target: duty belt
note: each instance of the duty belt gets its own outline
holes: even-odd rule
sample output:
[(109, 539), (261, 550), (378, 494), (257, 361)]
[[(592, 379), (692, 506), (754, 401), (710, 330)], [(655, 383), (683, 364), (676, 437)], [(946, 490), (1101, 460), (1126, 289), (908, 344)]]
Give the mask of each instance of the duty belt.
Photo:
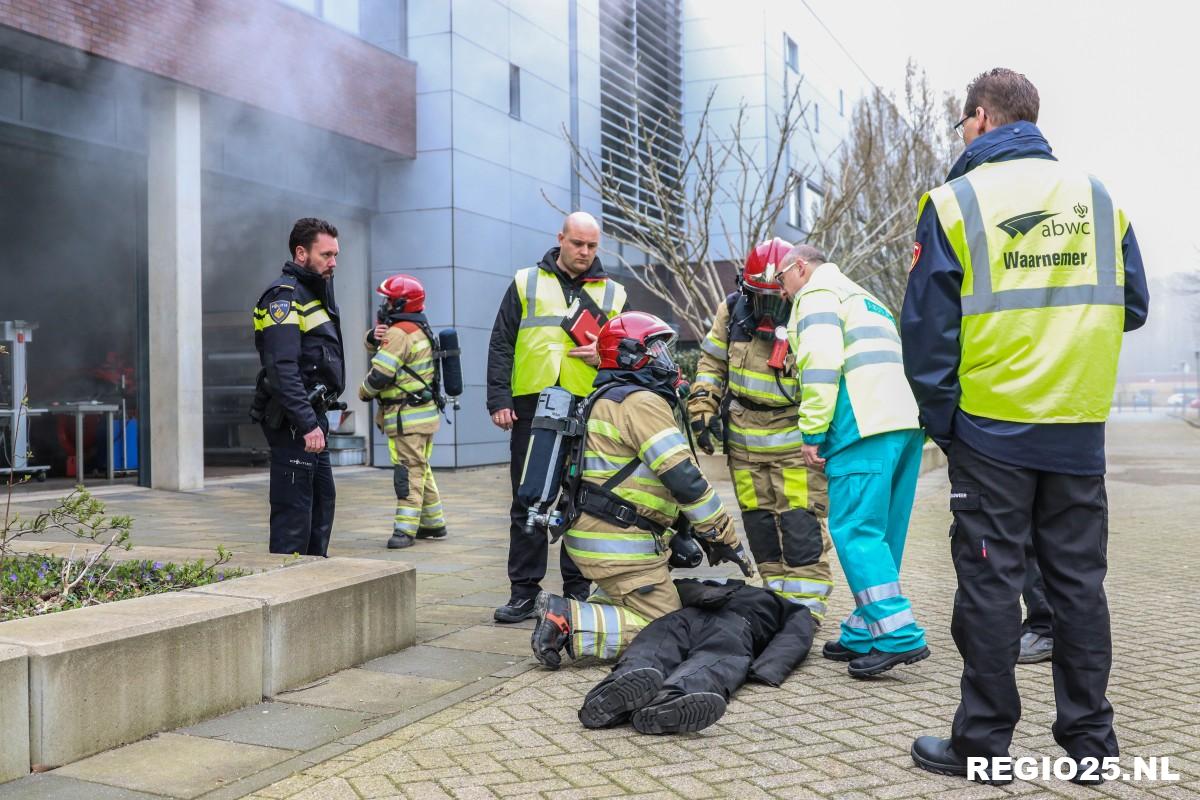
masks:
[(412, 393), (408, 393), (402, 398), (376, 398), (379, 405), (384, 407), (407, 406), (418, 406), (427, 404), (433, 402), (433, 398), (426, 398), (421, 395)]
[(732, 402), (736, 402), (745, 409), (760, 412), (767, 412), (778, 411), (789, 407), (793, 404), (785, 403), (782, 405), (768, 405), (744, 398), (731, 391)]
[(635, 506), (604, 490), (600, 487), (585, 484), (580, 487), (577, 507), (579, 511), (588, 513), (604, 521), (624, 528), (635, 527), (654, 535), (656, 552), (661, 552), (657, 539), (667, 530), (666, 526), (638, 513)]

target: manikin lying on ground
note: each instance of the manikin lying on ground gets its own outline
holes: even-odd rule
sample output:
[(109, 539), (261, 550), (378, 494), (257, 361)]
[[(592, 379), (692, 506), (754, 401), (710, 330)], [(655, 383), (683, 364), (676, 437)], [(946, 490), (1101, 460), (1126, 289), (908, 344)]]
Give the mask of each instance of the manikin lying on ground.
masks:
[(739, 580), (719, 581), (675, 580), (684, 608), (652, 621), (625, 650), (610, 674), (589, 692), (579, 712), (580, 721), (587, 728), (605, 728), (629, 722), (641, 733), (654, 734), (699, 731), (722, 717), (729, 699), (748, 680), (779, 687), (810, 651), (816, 626), (807, 607), (785, 600), (769, 590), (750, 586)]

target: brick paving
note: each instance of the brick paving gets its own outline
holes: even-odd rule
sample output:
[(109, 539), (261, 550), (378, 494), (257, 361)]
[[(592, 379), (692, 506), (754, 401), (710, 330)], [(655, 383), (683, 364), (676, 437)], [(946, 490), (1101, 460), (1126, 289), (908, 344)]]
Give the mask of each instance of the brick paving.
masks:
[[(440, 475), (453, 538), (395, 554), (382, 550), (390, 516), (387, 473), (360, 470), (339, 477), (339, 512), (332, 554), (405, 559), (419, 566), (418, 647), (333, 677), (330, 682), (263, 704), (339, 714), (340, 731), (300, 736), (292, 723), (289, 742), (257, 718), (252, 730), (234, 718), (143, 741), (54, 772), (0, 786), (0, 797), (90, 797), (236, 797), (308, 800), (325, 798), (680, 797), (812, 798), (1135, 797), (1192, 798), (1200, 796), (1200, 623), (1193, 521), (1200, 519), (1200, 431), (1163, 416), (1125, 414), (1109, 425), (1110, 569), (1107, 584), (1114, 629), (1114, 671), (1110, 690), (1126, 770), (1135, 756), (1168, 756), (1179, 782), (1109, 783), (1097, 789), (1037, 780), (990, 788), (925, 773), (912, 766), (907, 751), (914, 735), (947, 733), (955, 707), (961, 663), (948, 633), (954, 581), (948, 553), (945, 473), (933, 471), (921, 479), (903, 570), (903, 581), (934, 652), (930, 659), (869, 682), (852, 681), (839, 665), (813, 654), (780, 689), (748, 685), (717, 724), (699, 734), (646, 738), (627, 728), (586, 732), (574, 716), (587, 689), (604, 674), (600, 668), (529, 669), (526, 623), (517, 630), (490, 624), (491, 606), (505, 599), (504, 556), (506, 473), (499, 468)], [(212, 546), (218, 542), (260, 554), (265, 548), (264, 486), (239, 482), (187, 497), (151, 492), (111, 496), (112, 510), (138, 516), (134, 540), (157, 546)], [(246, 762), (272, 755), (274, 766), (233, 776), (220, 788), (163, 777), (163, 754), (217, 739), (240, 742)], [(1054, 713), (1048, 663), (1018, 668), (1024, 711), (1012, 755), (1061, 756), (1048, 731)], [(849, 612), (853, 600), (841, 585), (833, 596), (831, 619)], [(385, 678), (399, 708), (381, 710), (374, 702)], [(139, 747), (147, 758), (156, 753), (154, 774), (139, 778)], [(717, 487), (730, 504), (733, 488), (722, 480)]]

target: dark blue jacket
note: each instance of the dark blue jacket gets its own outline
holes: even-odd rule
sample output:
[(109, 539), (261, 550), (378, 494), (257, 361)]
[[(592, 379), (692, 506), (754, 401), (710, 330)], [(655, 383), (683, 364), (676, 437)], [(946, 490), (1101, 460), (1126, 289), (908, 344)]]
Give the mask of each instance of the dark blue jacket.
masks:
[[(918, 402), (921, 421), (929, 436), (945, 451), (954, 437), (988, 457), (1021, 467), (1071, 474), (1092, 475), (1104, 473), (1104, 423), (1032, 424), (994, 420), (967, 414), (958, 408), (960, 346), (962, 266), (944, 234), (933, 203), (926, 203), (917, 226), (918, 257), (910, 272), (900, 320), (906, 374)], [(946, 181), (956, 179), (981, 164), (1027, 158), (1054, 159), (1050, 146), (1036, 126), (1025, 121), (999, 127), (976, 139), (953, 166)], [(1125, 332), (1143, 326), (1148, 312), (1149, 296), (1140, 252), (1131, 224), (1122, 241), (1125, 275)]]

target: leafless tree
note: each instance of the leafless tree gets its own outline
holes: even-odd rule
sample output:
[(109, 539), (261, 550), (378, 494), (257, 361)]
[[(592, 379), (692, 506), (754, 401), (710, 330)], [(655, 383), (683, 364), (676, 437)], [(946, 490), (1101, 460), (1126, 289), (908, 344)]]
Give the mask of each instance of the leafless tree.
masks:
[(796, 187), (806, 181), (824, 186), (826, 200), (807, 240), (825, 247), (835, 261), (891, 304), (899, 302), (910, 257), (916, 202), (922, 192), (942, 182), (950, 159), (952, 101), (938, 103), (925, 77), (909, 64), (903, 110), (880, 90), (861, 101), (854, 111), (848, 137), (825, 162), (811, 163), (798, 172), (790, 165), (789, 143), (807, 135), (818, 152), (798, 83), (788, 95), (765, 136), (751, 136), (747, 104), (743, 102), (727, 126), (715, 123), (711, 91), (698, 117), (680, 142), (671, 135), (682, 128), (678, 117), (639, 113), (625, 124), (624, 141), (613, 149), (618, 155), (609, 164), (568, 137), (580, 179), (620, 221), (606, 225), (606, 236), (645, 255), (647, 266), (634, 265), (619, 253), (613, 253), (645, 289), (672, 309), (678, 320), (702, 336), (730, 283), (721, 276), (756, 243), (772, 235)]
[(848, 136), (832, 163), (820, 165), (826, 200), (807, 241), (822, 247), (847, 275), (863, 285), (896, 311), (902, 301), (912, 257), (917, 202), (923, 193), (942, 183), (953, 160), (958, 140), (952, 129), (962, 103), (951, 95), (938, 100), (925, 75), (910, 61), (907, 66), (903, 106), (878, 88), (855, 107)]

